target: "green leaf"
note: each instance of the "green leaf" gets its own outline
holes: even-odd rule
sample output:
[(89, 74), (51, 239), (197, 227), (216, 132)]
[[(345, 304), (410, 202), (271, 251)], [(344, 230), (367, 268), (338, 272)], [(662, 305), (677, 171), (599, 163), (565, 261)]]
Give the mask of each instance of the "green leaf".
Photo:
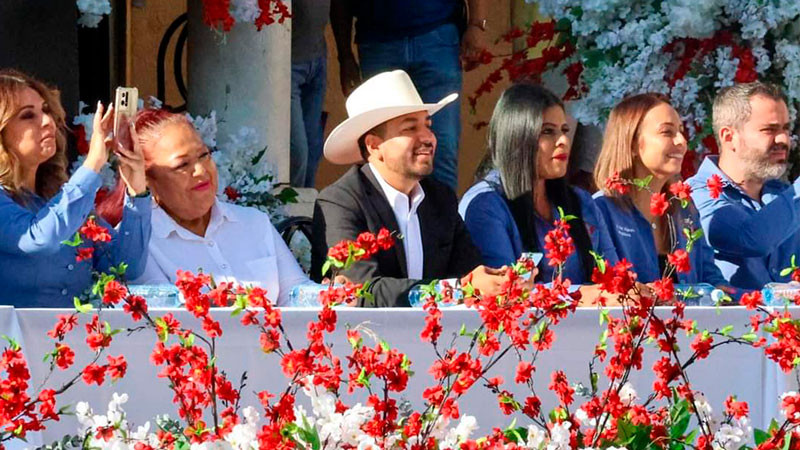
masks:
[(72, 247), (77, 247), (83, 243), (84, 242), (81, 237), (79, 233), (80, 232), (76, 232), (73, 237), (69, 240), (65, 240), (61, 242), (64, 246), (65, 245)]
[(791, 257), (790, 263), (792, 268), (796, 268), (797, 267), (796, 262), (796, 255), (793, 254)]
[(298, 192), (290, 187), (285, 188), (279, 193), (274, 197), (284, 204), (297, 203)]
[(332, 259), (330, 258), (328, 258), (325, 262), (322, 267), (321, 274), (324, 278), (328, 272), (329, 271), (332, 264)]
[(733, 331), (734, 327), (733, 325), (728, 325), (719, 330), (719, 333), (723, 335), (723, 336), (727, 336)]
[(780, 276), (784, 277), (790, 275), (794, 270), (793, 268), (789, 267), (788, 268), (784, 268), (780, 273)]
[(789, 450), (792, 439), (793, 434), (791, 433), (787, 433), (784, 439), (785, 441), (782, 450)]
[(168, 337), (167, 326), (166, 322), (163, 318), (159, 317), (155, 319), (155, 322), (158, 336), (160, 341), (164, 343), (167, 341)]
[(467, 329), (465, 324), (462, 324), (462, 325), (459, 331), (459, 336), (465, 336), (467, 332)]
[(604, 323), (609, 321), (609, 310), (607, 309), (602, 309), (599, 316), (599, 324), (601, 325)]
[(80, 313), (87, 313), (92, 310), (92, 305), (88, 303), (86, 304), (82, 304), (80, 299), (78, 297), (74, 297), (73, 302), (74, 302), (74, 306), (77, 312)]
[(758, 336), (754, 333), (748, 333), (741, 336), (742, 339), (752, 343), (758, 340)]
[(590, 378), (591, 387), (592, 389), (592, 393), (597, 392), (598, 386), (599, 375), (595, 372), (592, 372)]
[(770, 434), (760, 429), (755, 428), (757, 429), (754, 429), (754, 441), (756, 445), (757, 446), (761, 444), (767, 440), (770, 436)]
[(633, 184), (640, 190), (647, 188), (650, 184), (653, 178), (653, 175), (649, 175), (643, 179), (635, 179), (633, 180)]
[(2, 338), (3, 339), (9, 343), (9, 347), (13, 350), (16, 351), (20, 349), (20, 346), (18, 342), (14, 339), (4, 334), (3, 333)]
[(367, 388), (370, 388), (370, 376), (363, 367), (357, 379), (357, 382), (363, 386)]
[(595, 264), (598, 269), (599, 272), (604, 274), (606, 271), (606, 264), (604, 258), (599, 254), (593, 251), (589, 251), (594, 260)]

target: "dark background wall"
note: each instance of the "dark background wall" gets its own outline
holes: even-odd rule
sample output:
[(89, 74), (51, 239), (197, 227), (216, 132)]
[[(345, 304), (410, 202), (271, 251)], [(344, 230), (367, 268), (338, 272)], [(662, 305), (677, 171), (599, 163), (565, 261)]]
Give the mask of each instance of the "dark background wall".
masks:
[(0, 0), (0, 68), (18, 68), (60, 89), (64, 106), (69, 116), (76, 115), (80, 99), (91, 105), (98, 100), (107, 101), (109, 96), (109, 18), (104, 18), (98, 28), (90, 29), (77, 26), (78, 11), (74, 0)]

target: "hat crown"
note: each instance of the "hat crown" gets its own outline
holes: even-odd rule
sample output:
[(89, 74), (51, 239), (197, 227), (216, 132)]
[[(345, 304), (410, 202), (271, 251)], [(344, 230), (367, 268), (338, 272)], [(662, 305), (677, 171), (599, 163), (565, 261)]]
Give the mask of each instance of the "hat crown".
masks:
[(388, 107), (419, 105), (422, 110), (425, 106), (412, 81), (406, 72), (398, 70), (378, 74), (363, 83), (353, 91), (346, 101), (346, 109), (350, 118), (372, 110)]

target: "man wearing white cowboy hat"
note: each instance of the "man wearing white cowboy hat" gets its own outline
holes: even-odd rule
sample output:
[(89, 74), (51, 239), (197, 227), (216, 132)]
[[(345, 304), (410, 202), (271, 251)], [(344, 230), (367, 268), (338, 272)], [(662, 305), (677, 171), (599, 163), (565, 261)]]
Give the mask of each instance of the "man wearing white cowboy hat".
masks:
[(356, 164), (345, 175), (321, 192), (315, 204), (312, 238), (312, 278), (319, 279), (328, 248), (345, 239), (353, 240), (363, 231), (377, 232), (382, 226), (403, 236), (394, 249), (379, 253), (370, 260), (358, 262), (344, 275), (356, 282), (372, 281), (370, 288), (376, 303), (362, 306), (408, 306), (408, 292), (414, 286), (428, 280), (468, 276), (474, 287), (489, 295), (498, 293), (503, 282), (502, 271), (481, 266), (481, 258), (457, 211), (457, 198), (451, 189), (427, 176), (432, 173), (437, 138), (431, 131), (431, 115), (456, 98), (458, 94), (451, 94), (435, 104), (424, 104), (407, 74), (398, 70), (377, 75), (360, 85), (347, 100), (348, 119), (334, 129), (324, 144), (324, 156), (332, 162), (339, 164)]

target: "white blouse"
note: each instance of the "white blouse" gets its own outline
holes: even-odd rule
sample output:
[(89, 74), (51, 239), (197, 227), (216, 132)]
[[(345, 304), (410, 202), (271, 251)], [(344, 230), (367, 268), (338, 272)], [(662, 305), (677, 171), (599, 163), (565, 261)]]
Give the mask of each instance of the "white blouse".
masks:
[(258, 286), (267, 290), (267, 297), (280, 306), (288, 304), (290, 290), (295, 285), (308, 281), (296, 260), (270, 221), (268, 215), (256, 209), (217, 201), (212, 207), (210, 220), (205, 235), (201, 237), (180, 226), (162, 209), (153, 203), (152, 220), (152, 232), (149, 244), (149, 255), (144, 274), (135, 280), (131, 284), (174, 284), (177, 279), (177, 270), (202, 271), (213, 276), (216, 282), (234, 282), (246, 286)]

